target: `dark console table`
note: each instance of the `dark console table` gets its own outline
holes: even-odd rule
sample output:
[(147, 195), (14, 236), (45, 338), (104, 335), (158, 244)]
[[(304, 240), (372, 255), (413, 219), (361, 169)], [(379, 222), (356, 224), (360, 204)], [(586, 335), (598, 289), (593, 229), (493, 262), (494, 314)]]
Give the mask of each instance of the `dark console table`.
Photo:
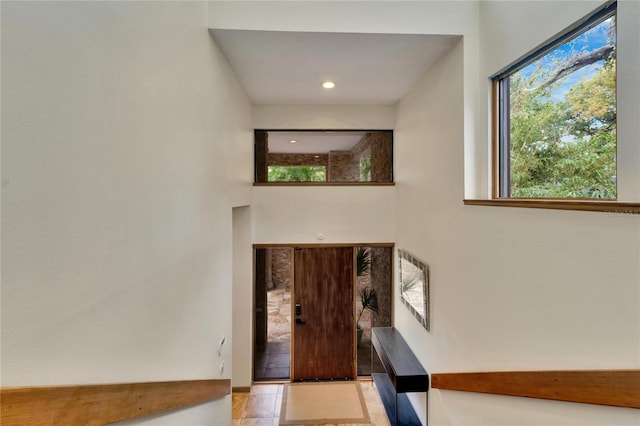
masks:
[(410, 392), (428, 392), (429, 386), (429, 379), (428, 375), (399, 332), (393, 327), (373, 327), (372, 332), (372, 346), (379, 358), (385, 370), (385, 373), (373, 373), (372, 375), (390, 421), (393, 426), (422, 425), (405, 393)]

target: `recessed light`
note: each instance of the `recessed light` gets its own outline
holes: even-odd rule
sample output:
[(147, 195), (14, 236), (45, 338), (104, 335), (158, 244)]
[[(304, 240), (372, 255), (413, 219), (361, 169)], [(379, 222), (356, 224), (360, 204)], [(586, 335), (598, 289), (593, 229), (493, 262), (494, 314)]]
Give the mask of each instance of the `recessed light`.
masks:
[(322, 87), (326, 89), (331, 89), (335, 87), (335, 83), (331, 81), (325, 81), (324, 83), (323, 81)]
[(292, 143), (296, 143), (298, 141), (294, 139), (293, 139), (288, 142)]

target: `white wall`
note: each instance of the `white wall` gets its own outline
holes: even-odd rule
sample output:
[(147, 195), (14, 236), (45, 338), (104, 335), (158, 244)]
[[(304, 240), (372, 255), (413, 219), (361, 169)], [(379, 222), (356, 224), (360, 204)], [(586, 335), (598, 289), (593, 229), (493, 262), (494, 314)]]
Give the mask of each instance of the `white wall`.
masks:
[[(229, 66), (207, 32), (207, 2), (2, 2), (2, 386), (13, 386), (229, 378), (232, 370), (230, 341), (222, 353), (227, 367), (221, 375), (216, 347), (219, 337), (232, 334), (232, 293), (232, 206), (249, 203), (250, 193), (252, 139), (251, 106)], [(152, 418), (147, 424), (231, 424), (230, 398)]]
[[(389, 242), (394, 240), (394, 187), (357, 187), (254, 187), (253, 210), (255, 232), (254, 243), (296, 243)], [(395, 128), (396, 106), (302, 105), (256, 105), (253, 116), (254, 127), (264, 129), (373, 129), (387, 130)], [(318, 240), (317, 234), (323, 234), (324, 240)], [(354, 212), (366, 212), (366, 214), (354, 214)]]
[(396, 106), (360, 105), (355, 106), (351, 105), (255, 105), (253, 109), (253, 118), (254, 126), (259, 129), (344, 129), (385, 130), (394, 129), (396, 120)]
[(281, 31), (342, 32), (416, 34), (456, 34), (477, 29), (476, 22), (478, 5), (471, 1), (461, 1), (451, 2), (446, 0), (422, 2), (402, 1), (310, 1), (253, 1), (215, 0), (209, 10), (209, 24), (210, 28)]
[[(489, 152), (488, 77), (593, 9), (599, 2), (239, 2), (215, 2), (210, 9), (209, 26), (217, 28), (260, 30), (443, 34), (463, 34), (464, 40), (438, 63), (398, 105), (395, 133), (395, 229), (391, 230), (399, 247), (410, 251), (426, 261), (431, 269), (432, 330), (427, 333), (396, 299), (396, 324), (429, 372), (549, 369), (638, 368), (640, 364), (640, 217), (601, 213), (463, 206), (462, 197), (487, 197)], [(640, 420), (637, 410), (434, 390), (430, 394), (430, 425), (636, 425)], [(619, 55), (627, 50), (626, 59), (619, 58), (619, 134), (632, 141), (638, 141), (638, 50), (638, 1), (621, 1)], [(303, 213), (290, 222), (265, 202), (270, 197), (285, 199), (272, 188), (255, 188), (254, 218), (258, 243), (275, 237), (279, 227), (290, 226), (290, 235), (301, 241), (313, 241), (316, 231), (313, 225), (324, 218), (312, 218), (307, 224)], [(297, 127), (285, 109), (267, 106), (254, 109), (255, 127)], [(292, 206), (306, 211), (307, 195), (301, 194)], [(413, 400), (424, 420), (424, 399), (418, 396)], [(313, 114), (304, 113), (299, 119), (313, 121)], [(325, 194), (319, 192), (313, 199), (326, 200)], [(621, 165), (633, 177), (634, 168)], [(632, 157), (621, 161), (634, 164), (632, 147)]]
[[(465, 101), (467, 112), (464, 119), (466, 197), (476, 197), (487, 193), (487, 180), (475, 176), (486, 169), (487, 147), (476, 142), (477, 136), (482, 136), (486, 128), (479, 113), (482, 107), (482, 89), (478, 82), (480, 61), (479, 52), (479, 11), (481, 2), (471, 1), (311, 1), (226, 1), (213, 1), (209, 10), (209, 24), (211, 28), (244, 30), (381, 33), (465, 35), (464, 66)], [(257, 107), (255, 118), (261, 120), (277, 109), (267, 106), (266, 112)], [(290, 128), (294, 120), (276, 118)], [(313, 127), (317, 128), (315, 119), (304, 114), (305, 120), (314, 123)], [(339, 118), (331, 117), (330, 123), (342, 123)], [(295, 107), (286, 107), (290, 111), (295, 111)]]
[[(252, 209), (253, 243), (273, 244), (278, 243), (356, 243), (391, 242), (395, 239), (394, 198), (395, 188), (387, 186), (369, 187), (328, 186), (324, 187), (273, 187), (257, 186), (253, 188)], [(343, 105), (255, 105), (253, 109), (253, 126), (258, 129), (393, 129), (395, 124), (396, 106)], [(234, 386), (246, 386), (246, 375), (252, 372), (251, 355), (250, 351), (247, 356), (241, 355), (233, 359), (239, 375), (234, 372)], [(234, 300), (234, 318), (253, 318), (252, 304), (240, 297)], [(241, 288), (233, 290), (250, 295), (249, 302), (253, 300), (253, 288), (251, 280)], [(250, 335), (252, 323), (238, 325), (243, 339)]]
[[(469, 47), (464, 54), (468, 65), (465, 69), (465, 81), (477, 81), (479, 61), (477, 57), (479, 8), (476, 2), (453, 2), (441, 1), (419, 2), (328, 2), (214, 1), (209, 10), (209, 26), (213, 28), (253, 30), (343, 32), (419, 34), (449, 34), (472, 35), (467, 42)], [(255, 187), (253, 205), (256, 234), (254, 242), (317, 242), (314, 236), (323, 229), (329, 229), (324, 242), (341, 242), (357, 236), (362, 241), (380, 241), (381, 237), (394, 236), (393, 207), (389, 201), (395, 188), (370, 188), (363, 192), (358, 188), (311, 188), (303, 189)], [(259, 105), (254, 108), (254, 127), (266, 129), (389, 129), (395, 127), (396, 106), (293, 106)], [(354, 226), (354, 219), (343, 214), (365, 207), (370, 214), (361, 226)], [(282, 201), (296, 211), (295, 217), (287, 217), (280, 209)], [(477, 124), (472, 114), (464, 126), (473, 129)], [(476, 132), (468, 131), (468, 136), (471, 141)], [(275, 197), (279, 200), (277, 204), (269, 201)], [(476, 97), (468, 101), (478, 102)], [(477, 89), (477, 84), (469, 85)]]
[[(428, 34), (455, 34), (469, 36), (466, 40), (464, 81), (472, 88), (467, 96), (474, 112), (480, 99), (473, 92), (478, 90), (477, 79), (479, 63), (478, 56), (478, 4), (474, 2), (451, 2), (441, 1), (419, 2), (239, 2), (217, 1), (211, 4), (209, 22), (211, 28), (256, 30)], [(395, 187), (328, 187), (306, 188), (284, 187), (254, 187), (252, 209), (255, 243), (318, 243), (317, 234), (323, 234), (323, 242), (386, 242), (395, 240)], [(396, 129), (396, 106), (309, 106), (255, 105), (253, 117), (254, 128), (268, 129)], [(464, 118), (467, 138), (471, 141), (478, 132), (473, 130), (478, 124), (472, 113), (468, 118)], [(235, 309), (244, 309), (248, 318), (253, 315), (246, 307), (233, 305)]]
[[(351, 187), (347, 186), (303, 187), (272, 187), (258, 186), (254, 188), (252, 202), (253, 242), (266, 244), (283, 243), (355, 243), (392, 242), (395, 237), (394, 198), (395, 188), (388, 186)], [(253, 111), (253, 127), (263, 129), (393, 129), (395, 124), (396, 106), (280, 105), (255, 105)], [(247, 318), (253, 318), (252, 308), (239, 299), (234, 305), (234, 312), (239, 312)], [(251, 359), (242, 368), (251, 372)]]
[[(466, 130), (461, 123), (473, 108), (464, 78), (466, 41), (443, 58), (399, 104), (396, 131), (396, 243), (429, 264), (431, 281), (431, 332), (426, 332), (396, 298), (395, 323), (430, 373), (466, 371), (639, 368), (640, 360), (640, 216), (608, 213), (463, 206), (462, 199), (469, 176)], [(639, 410), (434, 390), (430, 391), (430, 425), (637, 425), (640, 421)], [(479, 80), (480, 93), (486, 89), (490, 58), (502, 57), (502, 48), (511, 53), (508, 61), (515, 59), (517, 47), (530, 49), (583, 15), (598, 4), (571, 3), (573, 7), (555, 2), (483, 2), (483, 27), (497, 33), (483, 38), (481, 57), (485, 58), (484, 78)], [(620, 25), (637, 26), (637, 13), (620, 13)], [(638, 79), (632, 80), (624, 69), (628, 84), (619, 90), (637, 94)], [(626, 114), (640, 116), (637, 103), (628, 102)], [(620, 115), (618, 123), (621, 129), (637, 126)], [(474, 114), (488, 118), (483, 98)], [(424, 398), (412, 398), (424, 419)], [(485, 132), (477, 138), (477, 144), (489, 145)], [(517, 19), (512, 27), (502, 20)], [(476, 156), (484, 147), (472, 147)], [(478, 169), (473, 179), (483, 179)], [(620, 45), (632, 42), (627, 37)]]
[[(394, 197), (395, 188), (390, 186), (378, 187), (374, 186), (364, 187), (329, 187), (256, 187), (253, 195), (254, 243), (354, 243), (391, 242), (395, 239), (394, 227), (395, 221)], [(322, 234), (322, 239), (318, 239), (318, 234)]]
[[(531, 1), (508, 2), (500, 1), (482, 1), (481, 6), (481, 32), (482, 48), (480, 75), (480, 85), (487, 94), (490, 89), (489, 77), (526, 54), (553, 38), (575, 22), (592, 12), (602, 5), (603, 1), (555, 1), (552, 8), (553, 13), (549, 13), (549, 4), (545, 2)], [(617, 164), (618, 200), (637, 202), (640, 198), (640, 146), (637, 142), (640, 138), (640, 123), (637, 112), (640, 107), (640, 27), (640, 3), (636, 0), (622, 0), (618, 2), (617, 25), (617, 82), (618, 86), (617, 99), (617, 143), (618, 147)], [(488, 103), (485, 102), (481, 111), (484, 134), (489, 134)], [(488, 182), (488, 156), (483, 168), (475, 175)], [(487, 194), (475, 194), (480, 198)]]
[(252, 384), (252, 360), (253, 324), (251, 320), (252, 316), (253, 296), (253, 270), (252, 265), (253, 261), (252, 238), (251, 206), (235, 207), (233, 213), (233, 330), (232, 344), (233, 364), (232, 384), (233, 388), (248, 387)]

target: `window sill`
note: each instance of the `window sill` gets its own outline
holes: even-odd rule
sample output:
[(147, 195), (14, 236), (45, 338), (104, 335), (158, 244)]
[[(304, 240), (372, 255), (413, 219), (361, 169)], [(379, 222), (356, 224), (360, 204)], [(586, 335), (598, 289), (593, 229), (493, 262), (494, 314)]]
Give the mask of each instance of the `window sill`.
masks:
[(278, 187), (281, 186), (312, 186), (310, 187), (319, 186), (395, 186), (395, 182), (254, 182), (252, 186)]
[(535, 208), (544, 209), (576, 210), (583, 211), (596, 211), (612, 213), (629, 214), (640, 214), (640, 202), (601, 201), (583, 200), (561, 200), (539, 199), (464, 199), (464, 205), (503, 207)]

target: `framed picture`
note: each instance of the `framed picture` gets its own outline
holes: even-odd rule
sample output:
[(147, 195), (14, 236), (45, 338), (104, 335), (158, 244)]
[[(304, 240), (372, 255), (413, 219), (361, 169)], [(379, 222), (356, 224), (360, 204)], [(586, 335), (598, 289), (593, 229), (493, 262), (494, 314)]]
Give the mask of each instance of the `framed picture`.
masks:
[(413, 314), (426, 330), (430, 330), (429, 309), (429, 272), (426, 264), (405, 250), (398, 249), (399, 259), (400, 287), (400, 296), (403, 303)]

